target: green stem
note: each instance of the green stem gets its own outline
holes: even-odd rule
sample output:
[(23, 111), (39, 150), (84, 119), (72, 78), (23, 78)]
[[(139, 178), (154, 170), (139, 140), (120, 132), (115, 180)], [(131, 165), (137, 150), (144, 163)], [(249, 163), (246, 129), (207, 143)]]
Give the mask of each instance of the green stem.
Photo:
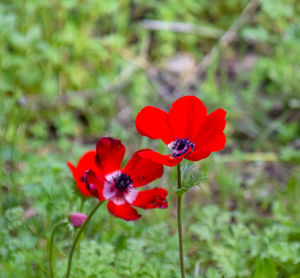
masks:
[(83, 197), (82, 196), (80, 206), (80, 210), (78, 211), (82, 212), (83, 210), (83, 209), (86, 199), (87, 198)]
[(50, 239), (49, 248), (49, 272), (50, 278), (53, 278), (53, 264), (52, 260), (53, 256), (53, 248), (54, 236), (57, 229), (61, 226), (67, 224), (67, 222), (66, 221), (62, 221), (58, 223), (53, 227)]
[(98, 202), (96, 205), (89, 214), (83, 225), (82, 225), (77, 233), (77, 234), (73, 242), (69, 255), (67, 269), (66, 276), (64, 277), (69, 278), (70, 276), (71, 266), (73, 254), (78, 240), (79, 240), (81, 233), (82, 233), (89, 222), (93, 215), (96, 211), (103, 203), (104, 202)]
[(182, 199), (182, 192), (180, 192), (182, 186), (181, 183), (181, 168), (179, 163), (177, 166), (177, 186), (178, 190), (177, 195), (177, 214), (178, 234), (179, 246), (180, 260), (181, 278), (185, 278), (184, 258), (183, 253), (183, 248), (182, 229), (181, 215)]
[[(84, 204), (86, 199), (87, 198), (83, 197), (81, 199), (80, 210), (78, 211), (82, 212), (83, 210)], [(80, 238), (79, 238), (77, 246), (77, 258), (80, 258)]]

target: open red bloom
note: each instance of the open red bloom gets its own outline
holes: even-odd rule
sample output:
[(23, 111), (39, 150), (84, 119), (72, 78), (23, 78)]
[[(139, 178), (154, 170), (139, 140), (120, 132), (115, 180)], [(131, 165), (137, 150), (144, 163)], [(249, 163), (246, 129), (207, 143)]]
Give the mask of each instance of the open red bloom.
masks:
[(73, 176), (76, 183), (77, 187), (82, 194), (86, 196), (90, 196), (92, 195), (86, 188), (83, 178), (85, 172), (90, 169), (94, 170), (96, 172), (98, 171), (97, 167), (95, 163), (96, 151), (92, 150), (86, 152), (80, 159), (77, 166), (77, 167), (68, 161), (67, 160), (67, 164), (72, 173)]
[(151, 106), (146, 106), (137, 114), (136, 121), (136, 127), (140, 134), (155, 139), (161, 139), (172, 151), (172, 155), (165, 155), (149, 150), (145, 151), (140, 154), (143, 158), (148, 158), (155, 162), (168, 166), (174, 166), (181, 162), (183, 158), (193, 161), (197, 161), (206, 158), (213, 152), (222, 150), (227, 142), (223, 131), (225, 127), (226, 123), (225, 117), (226, 111), (222, 109), (218, 109), (208, 115), (206, 108), (200, 99), (194, 96), (184, 96), (175, 101), (168, 113), (158, 108)]
[(98, 142), (96, 148), (96, 155), (94, 159), (97, 171), (92, 168), (85, 172), (84, 177), (85, 185), (90, 194), (96, 197), (101, 201), (108, 200), (107, 207), (110, 213), (117, 217), (122, 218), (128, 221), (137, 220), (140, 216), (132, 206), (139, 207), (144, 209), (161, 208), (167, 208), (168, 204), (166, 200), (167, 190), (161, 188), (157, 188), (141, 191), (136, 190), (137, 187), (143, 186), (162, 176), (163, 172), (163, 166), (147, 158), (140, 157), (140, 152), (148, 150), (140, 150), (135, 153), (122, 170), (121, 163), (125, 153), (125, 149), (120, 140), (108, 137), (103, 137)]

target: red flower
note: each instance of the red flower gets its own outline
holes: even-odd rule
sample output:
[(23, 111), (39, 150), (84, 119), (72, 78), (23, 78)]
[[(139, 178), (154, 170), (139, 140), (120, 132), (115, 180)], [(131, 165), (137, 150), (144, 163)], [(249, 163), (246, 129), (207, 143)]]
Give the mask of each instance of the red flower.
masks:
[(136, 190), (137, 187), (141, 187), (162, 176), (163, 172), (163, 166), (154, 162), (149, 159), (140, 157), (140, 153), (145, 150), (137, 151), (131, 158), (123, 169), (121, 169), (121, 163), (125, 153), (125, 149), (120, 140), (107, 137), (103, 137), (97, 142), (95, 161), (97, 172), (93, 168), (85, 172), (84, 179), (86, 188), (91, 194), (95, 196), (101, 201), (108, 200), (107, 207), (110, 213), (117, 217), (122, 218), (128, 221), (133, 220), (137, 220), (140, 216), (132, 206), (148, 209), (157, 208), (167, 208), (168, 204), (166, 200), (167, 190), (161, 188), (157, 188), (141, 191)]
[(181, 162), (183, 158), (193, 161), (197, 161), (208, 157), (212, 152), (222, 150), (225, 145), (226, 139), (223, 132), (226, 122), (225, 117), (226, 111), (222, 109), (218, 109), (208, 115), (206, 108), (200, 99), (194, 96), (184, 96), (175, 101), (168, 113), (162, 110), (152, 106), (146, 106), (137, 114), (136, 121), (136, 128), (141, 135), (149, 137), (153, 139), (161, 139), (172, 151), (172, 155), (165, 155), (149, 150), (143, 152), (140, 155), (145, 158), (149, 158), (153, 161), (168, 166), (174, 166)]
[(97, 173), (98, 170), (96, 165), (95, 162), (96, 151), (92, 150), (86, 152), (80, 159), (76, 168), (71, 162), (67, 161), (67, 164), (72, 173), (77, 186), (79, 190), (82, 194), (86, 196), (90, 196), (93, 195), (86, 188), (85, 183), (83, 179), (84, 174), (87, 170), (91, 169), (95, 171)]

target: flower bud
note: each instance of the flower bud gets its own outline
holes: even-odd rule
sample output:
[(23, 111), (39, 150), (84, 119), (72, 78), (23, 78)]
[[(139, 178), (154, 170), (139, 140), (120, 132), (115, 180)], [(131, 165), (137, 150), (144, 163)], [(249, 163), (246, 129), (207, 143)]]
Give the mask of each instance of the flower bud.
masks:
[(69, 217), (69, 220), (73, 227), (78, 227), (82, 226), (85, 221), (87, 217), (84, 213), (74, 212), (75, 213), (71, 213)]

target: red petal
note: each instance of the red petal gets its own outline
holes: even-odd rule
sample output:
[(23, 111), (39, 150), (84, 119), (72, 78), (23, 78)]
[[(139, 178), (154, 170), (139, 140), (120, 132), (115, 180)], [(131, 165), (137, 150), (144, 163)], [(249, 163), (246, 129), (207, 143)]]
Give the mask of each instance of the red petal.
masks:
[(225, 115), (226, 117), (226, 111), (222, 109), (217, 109), (217, 110), (208, 115), (208, 116), (202, 125), (198, 133), (192, 140), (195, 145), (195, 150), (190, 154), (184, 157), (189, 160), (196, 161), (203, 159), (209, 156), (212, 153), (210, 152), (219, 151), (224, 148), (226, 142), (226, 138), (223, 132), (226, 124)]
[(174, 140), (172, 135), (172, 131), (168, 123), (167, 114), (166, 112), (158, 108), (151, 106), (146, 106), (138, 113), (135, 121), (137, 130), (141, 135), (149, 137), (153, 139), (160, 139), (167, 144), (168, 144)]
[(196, 149), (200, 149), (212, 152), (213, 151), (219, 151), (225, 147), (226, 138), (223, 132), (226, 124), (225, 115), (226, 117), (226, 111), (222, 109), (218, 109), (213, 112), (207, 116), (198, 133), (192, 140), (194, 142)]
[(108, 201), (107, 206), (109, 212), (116, 217), (121, 218), (127, 221), (131, 221), (139, 219), (141, 216), (142, 215), (138, 215), (137, 210), (132, 207), (123, 197), (116, 197), (117, 196), (114, 197)]
[(106, 199), (103, 195), (104, 183), (106, 182), (100, 179), (96, 175), (92, 170), (88, 170), (84, 175), (85, 186), (87, 190), (88, 190), (90, 194), (102, 201)]
[(133, 201), (132, 205), (146, 209), (159, 208), (166, 208), (168, 207), (168, 203), (166, 200), (166, 196), (168, 195), (168, 191), (162, 188), (156, 188), (152, 189), (143, 191), (139, 191), (136, 197), (135, 201)]
[(208, 157), (208, 156), (212, 153), (202, 149), (197, 150), (196, 148), (195, 151), (188, 155), (184, 157), (185, 159), (193, 161), (198, 161)]
[(184, 96), (175, 101), (172, 105), (172, 107), (169, 111), (168, 116), (168, 120), (169, 124), (173, 131), (173, 136), (179, 139), (187, 138), (190, 139), (199, 131), (201, 125), (206, 117), (207, 111), (205, 106), (200, 99), (195, 96)]
[(175, 158), (170, 155), (163, 155), (159, 153), (155, 152), (151, 150), (146, 150), (141, 152), (140, 151), (139, 155), (144, 158), (148, 158), (154, 162), (171, 167), (175, 166), (176, 165), (181, 162), (182, 158), (183, 157), (177, 158)]
[(137, 187), (145, 185), (162, 176), (163, 172), (163, 166), (147, 158), (142, 158), (139, 154), (144, 151), (152, 151), (144, 149), (139, 151), (135, 152), (132, 157), (128, 162), (123, 170), (123, 172), (127, 174), (132, 179), (134, 187)]
[(121, 166), (121, 163), (125, 153), (125, 148), (123, 144), (121, 144), (121, 141), (113, 138), (107, 137), (103, 137), (97, 142), (96, 149), (97, 153), (96, 158), (96, 164), (102, 171), (105, 175), (110, 174), (116, 170), (120, 170)]
[(76, 167), (71, 163), (67, 161), (67, 164), (73, 175), (73, 177), (79, 190), (80, 190), (82, 194), (86, 196), (90, 196), (91, 195), (87, 190), (83, 181), (82, 178), (84, 174), (87, 170), (92, 169), (97, 172), (97, 168), (95, 164), (95, 160), (96, 152), (94, 151), (88, 151), (81, 157), (78, 163), (78, 166)]

